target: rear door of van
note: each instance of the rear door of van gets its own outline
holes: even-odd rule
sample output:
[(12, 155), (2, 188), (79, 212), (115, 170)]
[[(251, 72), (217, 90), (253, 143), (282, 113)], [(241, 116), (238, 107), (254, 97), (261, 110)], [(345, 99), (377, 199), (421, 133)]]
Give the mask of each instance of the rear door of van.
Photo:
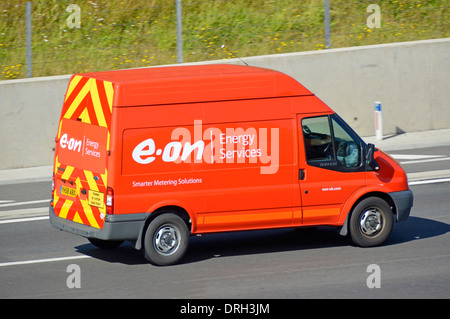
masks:
[(82, 76), (76, 74), (70, 81), (64, 102), (56, 139), (54, 171), (54, 182), (53, 205), (55, 214), (60, 217), (84, 225), (102, 229), (106, 212), (105, 204), (108, 172), (107, 166), (110, 138), (110, 130), (112, 109), (113, 89), (112, 83)]

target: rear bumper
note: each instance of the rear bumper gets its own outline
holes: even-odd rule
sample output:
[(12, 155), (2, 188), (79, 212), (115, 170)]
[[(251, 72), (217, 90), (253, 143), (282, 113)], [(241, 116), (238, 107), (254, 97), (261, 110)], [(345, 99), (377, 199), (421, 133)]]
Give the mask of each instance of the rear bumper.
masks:
[(49, 216), (51, 225), (55, 228), (88, 238), (95, 238), (105, 240), (135, 240), (138, 238), (141, 231), (149, 214), (135, 214), (113, 215), (108, 215), (106, 216), (103, 229), (99, 229), (84, 225), (56, 216), (52, 206), (49, 209)]
[(413, 194), (411, 190), (408, 190), (404, 191), (394, 192), (388, 193), (394, 202), (396, 209), (396, 216), (397, 222), (400, 222), (405, 220), (409, 217), (411, 209), (413, 205)]

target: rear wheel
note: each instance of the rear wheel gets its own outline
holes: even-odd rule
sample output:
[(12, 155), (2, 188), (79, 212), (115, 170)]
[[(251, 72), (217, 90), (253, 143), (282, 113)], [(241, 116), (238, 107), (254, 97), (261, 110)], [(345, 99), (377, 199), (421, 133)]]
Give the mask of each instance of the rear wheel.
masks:
[(380, 245), (385, 242), (392, 232), (393, 226), (393, 215), (391, 207), (383, 200), (377, 197), (371, 197), (363, 200), (353, 210), (350, 220), (350, 235), (353, 242), (357, 245), (364, 247), (368, 247)]
[(146, 231), (144, 239), (144, 257), (151, 263), (158, 266), (171, 265), (177, 263), (184, 255), (187, 250), (189, 242), (189, 231), (187, 226), (183, 219), (177, 215), (172, 213), (166, 213), (156, 217), (149, 225)]

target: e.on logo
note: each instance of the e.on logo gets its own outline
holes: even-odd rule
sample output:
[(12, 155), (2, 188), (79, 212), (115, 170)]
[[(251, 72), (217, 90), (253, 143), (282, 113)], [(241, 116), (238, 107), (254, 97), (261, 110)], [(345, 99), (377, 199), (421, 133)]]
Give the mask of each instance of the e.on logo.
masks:
[(179, 142), (175, 141), (168, 143), (164, 148), (164, 150), (160, 149), (156, 150), (154, 139), (150, 138), (145, 140), (138, 145), (136, 147), (133, 151), (132, 156), (135, 161), (140, 164), (148, 164), (154, 161), (155, 159), (154, 155), (156, 151), (156, 155), (162, 155), (162, 160), (165, 162), (174, 162), (181, 156), (181, 161), (185, 161), (191, 154), (197, 148), (197, 154), (196, 159), (201, 160), (205, 144), (203, 141), (198, 141), (192, 145), (188, 142), (183, 145)]
[(279, 127), (259, 127), (264, 124), (254, 122), (254, 126), (240, 127), (210, 127), (203, 129), (202, 120), (196, 120), (193, 127), (178, 127), (166, 132), (166, 129), (148, 129), (138, 138), (134, 139), (135, 143), (131, 151), (131, 156), (136, 163), (143, 165), (154, 163), (172, 163), (179, 164), (183, 163), (194, 164), (206, 163), (211, 164), (241, 164), (261, 166), (260, 170), (261, 174), (273, 174), (278, 171), (279, 163)]
[(106, 127), (102, 127), (64, 118), (61, 123), (61, 134), (57, 141), (58, 148), (57, 155), (61, 164), (62, 163), (89, 171), (102, 173), (105, 169), (107, 155), (106, 151), (108, 134), (108, 130)]
[(61, 148), (65, 149), (66, 148), (69, 150), (77, 152), (81, 152), (82, 146), (82, 141), (74, 138), (68, 138), (68, 134), (66, 133), (62, 135), (59, 142), (61, 147)]

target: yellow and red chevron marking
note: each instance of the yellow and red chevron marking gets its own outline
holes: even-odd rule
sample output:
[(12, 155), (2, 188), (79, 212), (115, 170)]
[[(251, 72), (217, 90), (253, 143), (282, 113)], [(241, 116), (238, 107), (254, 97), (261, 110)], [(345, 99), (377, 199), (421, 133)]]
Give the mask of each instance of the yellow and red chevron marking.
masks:
[[(54, 212), (60, 217), (82, 224), (102, 229), (106, 210), (104, 204), (101, 208), (94, 206), (88, 204), (88, 197), (89, 189), (106, 194), (107, 176), (107, 170), (106, 165), (103, 171), (94, 172), (71, 166), (66, 163), (60, 163), (56, 154), (54, 169), (57, 180), (71, 181), (73, 183), (71, 187), (76, 187), (76, 193), (75, 197), (60, 196), (58, 187), (55, 188), (54, 199)], [(62, 119), (80, 120), (85, 123), (108, 128), (107, 145), (109, 151), (112, 106), (114, 91), (112, 83), (78, 75), (74, 75), (69, 85), (63, 106), (62, 115), (57, 138), (61, 137), (61, 129)], [(83, 195), (82, 190), (86, 190)]]
[[(88, 193), (90, 189), (104, 194), (106, 190), (106, 174), (102, 174), (100, 179), (96, 180), (93, 173), (88, 171), (83, 170), (62, 164), (59, 164), (58, 176), (58, 180), (73, 181), (73, 187), (76, 188), (76, 196), (73, 198), (63, 198), (63, 196), (59, 196), (58, 185), (55, 190), (54, 203), (54, 211), (59, 217), (74, 221), (75, 222), (101, 229), (103, 228), (103, 222), (106, 211), (106, 206), (98, 207), (89, 205), (88, 200)], [(81, 190), (86, 190), (84, 195)]]
[(63, 107), (63, 118), (72, 119), (77, 120), (75, 119), (81, 118), (83, 122), (110, 128), (112, 110), (113, 92), (113, 85), (111, 82), (75, 75), (69, 85)]

